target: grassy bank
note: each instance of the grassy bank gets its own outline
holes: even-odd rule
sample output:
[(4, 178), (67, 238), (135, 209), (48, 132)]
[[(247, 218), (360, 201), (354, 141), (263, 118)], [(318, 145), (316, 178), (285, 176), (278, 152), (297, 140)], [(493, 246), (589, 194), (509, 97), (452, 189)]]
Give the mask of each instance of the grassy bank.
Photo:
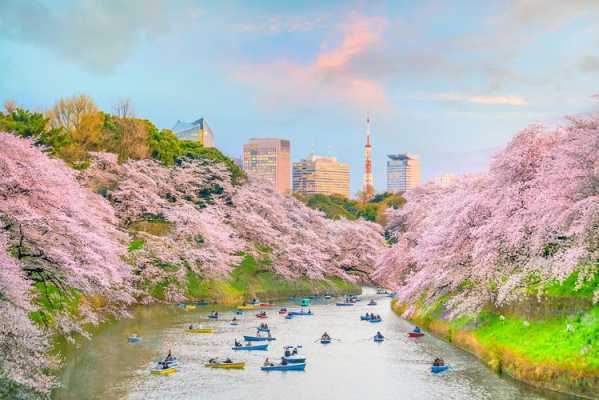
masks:
[[(590, 302), (573, 302), (587, 305), (579, 308), (565, 307), (571, 313), (563, 313), (564, 305), (593, 292), (588, 289), (569, 291), (568, 286), (573, 278), (560, 285), (553, 285), (551, 291), (540, 301), (534, 297), (529, 298), (525, 307), (510, 306), (503, 309), (490, 308), (473, 317), (464, 316), (451, 320), (445, 318), (446, 312), (444, 305), (449, 296), (431, 304), (418, 303), (407, 319), (480, 358), (485, 364), (500, 374), (504, 373), (516, 379), (540, 388), (576, 395), (587, 398), (599, 398), (599, 305), (594, 305)], [(406, 305), (393, 302), (392, 307), (397, 314), (405, 317)], [(552, 307), (555, 311), (550, 318), (547, 310)], [(535, 314), (535, 306), (543, 311)]]
[(234, 269), (228, 279), (203, 279), (191, 272), (187, 274), (186, 294), (190, 300), (205, 299), (224, 304), (235, 304), (256, 297), (265, 300), (272, 300), (286, 298), (290, 296), (302, 296), (327, 293), (335, 294), (360, 293), (361, 289), (359, 285), (353, 284), (336, 277), (331, 277), (321, 280), (310, 280), (304, 277), (293, 281), (285, 280), (267, 269), (270, 262), (267, 258), (256, 258), (250, 255), (245, 255), (241, 264)]

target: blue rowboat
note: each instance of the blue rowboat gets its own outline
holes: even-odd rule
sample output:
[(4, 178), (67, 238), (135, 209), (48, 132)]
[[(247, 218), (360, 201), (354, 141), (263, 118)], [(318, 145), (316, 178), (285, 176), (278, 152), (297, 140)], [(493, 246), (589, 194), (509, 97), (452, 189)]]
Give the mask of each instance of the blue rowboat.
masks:
[(382, 342), (384, 341), (384, 337), (381, 336), (381, 337), (375, 335), (373, 338), (374, 342)]
[(199, 300), (198, 302), (197, 300), (195, 304), (198, 306), (205, 306), (209, 305), (209, 302), (206, 300)]
[(285, 356), (281, 357), (286, 361), (291, 364), (304, 363), (305, 363), (306, 359), (306, 357), (302, 355), (296, 354), (295, 355)]
[(142, 340), (142, 338), (138, 336), (129, 336), (128, 338), (128, 342), (131, 343), (140, 343)]
[(239, 322), (237, 321), (231, 321), (230, 324), (231, 326), (235, 326), (239, 325)]
[(378, 323), (382, 322), (382, 319), (369, 319), (368, 321), (371, 323)]
[(245, 313), (241, 310), (237, 310), (235, 314), (238, 315), (242, 315)]
[(435, 365), (431, 366), (431, 372), (437, 374), (448, 370), (450, 367), (449, 365), (437, 366), (433, 366)]
[(291, 314), (289, 314), (285, 316), (285, 319), (293, 319), (293, 315)]
[(360, 320), (365, 321), (370, 321), (371, 319), (371, 317), (369, 316), (360, 316)]
[(264, 350), (264, 351), (268, 349), (268, 344), (265, 344), (263, 345), (237, 346), (232, 347), (232, 350)]
[(304, 363), (298, 363), (294, 364), (281, 365), (266, 366), (262, 366), (261, 369), (263, 371), (303, 371), (305, 368), (306, 364)]
[(336, 306), (352, 306), (355, 304), (351, 303), (336, 303)]
[(249, 342), (258, 341), (272, 341), (276, 340), (276, 338), (270, 337), (252, 336), (245, 336), (244, 334), (244, 340)]
[(287, 313), (289, 314), (287, 315), (296, 316), (309, 316), (314, 315), (311, 311), (309, 312), (296, 311), (292, 311)]
[(208, 318), (211, 319), (218, 319), (219, 315), (218, 317), (218, 314), (214, 315), (208, 315)]
[(328, 339), (320, 339), (320, 343), (323, 344), (327, 344), (331, 343), (332, 340), (330, 338)]

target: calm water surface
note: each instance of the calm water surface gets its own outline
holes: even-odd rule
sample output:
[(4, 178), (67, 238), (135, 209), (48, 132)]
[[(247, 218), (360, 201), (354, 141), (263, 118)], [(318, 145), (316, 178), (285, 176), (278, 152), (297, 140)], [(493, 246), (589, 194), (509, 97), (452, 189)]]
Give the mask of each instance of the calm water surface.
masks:
[[(510, 380), (501, 378), (483, 366), (473, 357), (430, 335), (413, 341), (404, 335), (412, 326), (392, 313), (388, 299), (367, 290), (362, 302), (353, 307), (336, 307), (333, 300), (331, 304), (315, 304), (311, 308), (315, 315), (286, 320), (274, 310), (267, 310), (272, 334), (276, 339), (266, 352), (237, 352), (230, 350), (234, 338), (242, 339), (242, 335), (253, 335), (259, 322), (254, 312), (246, 312), (239, 326), (229, 326), (228, 321), (234, 316), (231, 311), (223, 312), (223, 320), (203, 323), (217, 328), (217, 334), (207, 335), (185, 333), (186, 325), (204, 318), (211, 308), (199, 307), (197, 311), (187, 312), (171, 306), (141, 307), (133, 312), (134, 318), (103, 326), (93, 339), (65, 349), (66, 363), (62, 378), (63, 388), (55, 393), (55, 400), (104, 399), (169, 399), (173, 400), (202, 399), (218, 400), (257, 399), (313, 400), (326, 399), (362, 400), (486, 399), (509, 400), (572, 399), (567, 397), (533, 391)], [(306, 372), (262, 372), (259, 368), (266, 357), (276, 359), (281, 356), (284, 344), (301, 344), (307, 359)], [(180, 360), (177, 374), (165, 377), (150, 376), (150, 369), (157, 360), (169, 350)], [(213, 370), (204, 368), (203, 364), (212, 356), (230, 357), (235, 361), (246, 361), (246, 370)], [(437, 376), (430, 374), (430, 360), (440, 355), (456, 369)], [(383, 322), (375, 325), (358, 319), (366, 310), (382, 315)], [(327, 345), (314, 343), (325, 329), (332, 337), (342, 339)], [(138, 332), (144, 338), (141, 344), (127, 344), (127, 335)], [(371, 339), (378, 329), (387, 337), (384, 343), (376, 344)], [(370, 297), (377, 298), (378, 306), (365, 306)]]

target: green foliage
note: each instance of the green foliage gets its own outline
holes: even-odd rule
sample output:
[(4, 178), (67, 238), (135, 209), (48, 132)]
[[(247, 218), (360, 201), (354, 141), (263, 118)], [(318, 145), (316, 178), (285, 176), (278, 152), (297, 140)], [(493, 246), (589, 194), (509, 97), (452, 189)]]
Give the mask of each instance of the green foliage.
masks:
[(351, 220), (362, 218), (366, 220), (383, 224), (385, 223), (385, 210), (388, 208), (401, 208), (405, 203), (405, 199), (398, 194), (383, 193), (376, 195), (366, 203), (355, 200), (349, 199), (339, 195), (326, 195), (320, 194), (309, 196), (296, 195), (296, 197), (310, 207), (322, 211), (328, 218), (333, 219), (345, 218)]
[(131, 252), (143, 248), (145, 244), (145, 240), (143, 239), (135, 239), (129, 244), (128, 249), (128, 251)]
[(79, 305), (81, 300), (81, 296), (80, 292), (73, 288), (61, 289), (52, 282), (46, 281), (44, 282), (36, 282), (33, 287), (33, 302), (37, 307), (36, 311), (30, 312), (29, 316), (31, 320), (41, 325), (50, 326), (54, 323), (54, 315), (58, 312), (65, 312), (72, 316), (77, 316), (79, 311)]
[(41, 113), (32, 112), (19, 108), (11, 112), (0, 113), (0, 131), (4, 131), (11, 132), (19, 136), (27, 138), (38, 137), (46, 132), (46, 126), (49, 120)]
[(181, 142), (174, 133), (167, 129), (160, 130), (156, 129), (151, 129), (149, 135), (148, 142), (150, 150), (150, 157), (158, 161), (167, 166), (171, 166), (174, 165), (175, 161), (181, 154)]
[(161, 280), (154, 285), (150, 291), (150, 295), (160, 300), (165, 300), (166, 290), (169, 286), (177, 284), (177, 281), (175, 277), (166, 277)]

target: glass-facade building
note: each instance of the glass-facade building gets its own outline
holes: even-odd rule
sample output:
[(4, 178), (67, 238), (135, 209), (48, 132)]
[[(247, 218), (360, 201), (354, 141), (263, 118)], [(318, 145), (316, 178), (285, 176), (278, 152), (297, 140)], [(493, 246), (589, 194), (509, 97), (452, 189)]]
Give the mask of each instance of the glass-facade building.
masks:
[(269, 181), (273, 183), (273, 187), (278, 193), (289, 194), (291, 189), (290, 168), (290, 142), (286, 140), (271, 138), (252, 138), (243, 148), (243, 169), (251, 175), (261, 179)]
[(197, 141), (205, 147), (209, 148), (214, 146), (214, 136), (211, 129), (203, 117), (190, 123), (184, 122), (179, 120), (172, 129), (173, 133), (180, 139), (185, 140)]
[(388, 155), (389, 160), (387, 162), (387, 191), (393, 193), (404, 192), (417, 186), (420, 184), (421, 176), (421, 169), (419, 157), (417, 155), (404, 153), (406, 154), (402, 154)]
[(345, 197), (349, 197), (350, 185), (350, 177), (349, 164), (338, 162), (335, 157), (330, 157), (311, 155), (308, 159), (302, 160), (293, 164), (293, 191), (305, 195), (323, 194), (328, 195), (337, 194)]

